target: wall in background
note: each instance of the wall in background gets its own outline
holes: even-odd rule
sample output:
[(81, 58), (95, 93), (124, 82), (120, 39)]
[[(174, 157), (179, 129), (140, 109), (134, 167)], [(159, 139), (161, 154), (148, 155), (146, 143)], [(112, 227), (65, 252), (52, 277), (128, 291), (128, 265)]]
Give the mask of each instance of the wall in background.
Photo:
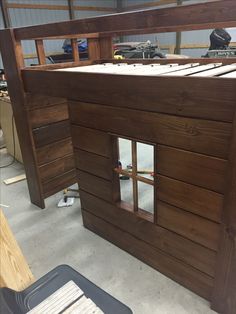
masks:
[[(8, 9), (12, 26), (13, 27), (19, 27), (32, 25), (43, 24), (62, 21), (65, 20), (69, 20), (69, 11), (66, 9), (63, 10), (59, 9), (55, 10), (43, 9), (21, 8), (10, 8)], [(108, 14), (112, 13), (112, 11), (116, 9), (116, 0), (75, 0), (74, 3), (75, 6), (90, 7), (99, 7), (99, 11), (83, 10), (75, 10), (75, 18), (79, 19), (84, 18), (91, 17)], [(6, 0), (10, 6), (14, 4), (21, 4), (44, 5), (50, 5), (67, 6), (68, 3), (67, 0)], [(46, 53), (63, 52), (62, 48), (63, 40), (46, 40), (45, 43), (45, 49)], [(35, 47), (33, 41), (23, 41), (24, 54), (31, 55), (36, 53)], [(37, 59), (26, 59), (26, 66), (37, 62)], [(4, 28), (3, 21), (2, 17), (0, 15), (0, 28)], [(103, 12), (102, 8), (111, 8), (111, 12), (105, 10)], [(1, 57), (0, 59), (0, 68), (3, 67)]]
[[(57, 22), (69, 19), (69, 13), (67, 9), (68, 0), (7, 0), (10, 6), (17, 4), (46, 5), (51, 5), (64, 6), (66, 9), (55, 9), (51, 10), (47, 9), (17, 8), (8, 8), (12, 25), (12, 27), (16, 27), (48, 23), (53, 22)], [(116, 0), (74, 0), (74, 6), (81, 6), (84, 10), (75, 10), (75, 18), (79, 19), (109, 14), (116, 10), (117, 2)], [(125, 36), (123, 37), (123, 41), (145, 41), (150, 40), (153, 42), (158, 42), (161, 47), (166, 46), (174, 46), (176, 42), (176, 33), (165, 33), (161, 34), (157, 34)], [(201, 44), (209, 45), (209, 36), (212, 30), (204, 30), (202, 31), (182, 32), (182, 45)], [(122, 3), (124, 10), (134, 10), (139, 8), (137, 6), (145, 6), (141, 9), (149, 9), (157, 7), (159, 8), (175, 6), (177, 5), (175, 4), (160, 5), (151, 7), (150, 5), (146, 6), (145, 5), (149, 4), (153, 2), (157, 3), (159, 2), (163, 3), (163, 0), (123, 0)], [(62, 51), (63, 40), (53, 40), (51, 41), (45, 41), (45, 48), (47, 54)], [(180, 53), (194, 57), (198, 57), (206, 53), (207, 47), (204, 48), (196, 49), (182, 49)], [(31, 55), (36, 53), (33, 41), (24, 41), (23, 44), (24, 53), (27, 55)], [(184, 0), (184, 4), (189, 4), (206, 2), (209, 0)], [(232, 36), (232, 41), (236, 41), (236, 29), (230, 29), (230, 33)], [(37, 62), (37, 59), (27, 59), (25, 64), (29, 65)], [(0, 28), (4, 28), (2, 16), (0, 14)], [(91, 7), (98, 7), (99, 11), (91, 10)], [(2, 67), (1, 55), (0, 57), (0, 67)], [(168, 52), (168, 49), (163, 49), (163, 52)]]
[[(159, 34), (139, 35), (125, 36), (123, 40), (132, 41), (145, 41), (150, 40), (153, 42), (158, 42), (160, 46), (175, 45), (176, 41), (176, 33), (163, 33)], [(194, 44), (202, 44), (209, 45), (209, 36), (212, 31), (212, 29), (208, 30), (200, 30), (196, 31), (182, 32), (182, 37), (181, 42), (183, 45)], [(194, 57), (199, 57), (206, 53), (207, 47), (202, 49), (182, 49), (180, 53)], [(124, 8), (129, 9), (130, 6), (141, 5), (153, 2), (149, 0), (123, 0), (123, 4)], [(183, 4), (187, 4), (202, 3), (209, 1), (207, 0), (184, 0)], [(171, 7), (176, 6), (176, 4), (170, 4), (166, 5), (149, 7), (149, 6), (145, 9), (151, 9), (156, 7), (160, 8)], [(165, 49), (163, 49), (164, 52), (169, 52)]]

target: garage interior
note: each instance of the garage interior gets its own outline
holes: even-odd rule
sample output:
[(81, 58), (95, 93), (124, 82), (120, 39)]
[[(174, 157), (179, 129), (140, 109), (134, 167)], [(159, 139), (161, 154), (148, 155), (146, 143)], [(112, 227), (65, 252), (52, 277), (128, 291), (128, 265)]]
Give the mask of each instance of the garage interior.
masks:
[[(236, 20), (232, 19), (236, 6), (232, 0), (208, 1), (161, 0), (157, 1), (143, 0), (55, 0), (2, 0), (0, 8), (0, 67), (1, 71), (0, 110), (0, 142), (1, 286), (24, 292), (33, 295), (29, 287), (34, 288), (58, 272), (71, 273), (63, 265), (68, 265), (91, 282), (109, 294), (101, 296), (101, 303), (82, 287), (83, 296), (92, 300), (80, 313), (175, 313), (180, 314), (217, 313), (236, 314), (234, 271), (236, 267), (235, 224), (236, 149), (234, 80), (236, 71)], [(34, 312), (29, 302), (27, 312), (22, 307), (14, 311), (8, 306), (9, 313), (75, 313), (66, 308), (62, 311), (44, 310)], [(212, 46), (214, 36), (224, 36), (225, 44), (217, 48)], [(3, 288), (1, 297), (5, 306), (12, 296)], [(191, 26), (187, 17), (182, 17), (189, 7), (193, 15)], [(6, 237), (11, 231), (15, 239), (12, 248)], [(26, 267), (22, 272), (16, 262), (22, 254), (20, 265)], [(176, 14), (176, 22), (172, 23), (167, 15)], [(167, 99), (155, 105), (155, 96)], [(135, 14), (126, 25), (129, 16), (122, 18), (122, 14)], [(164, 181), (169, 183), (167, 192), (162, 187)], [(50, 26), (47, 31), (42, 24), (57, 23)], [(13, 279), (5, 272), (14, 270)], [(158, 19), (147, 17), (157, 12)], [(44, 302), (41, 295), (37, 306)], [(88, 32), (76, 32), (75, 27)], [(40, 24), (38, 28), (24, 28)], [(182, 169), (179, 163), (183, 163), (187, 170)], [(23, 47), (17, 47), (20, 38)], [(68, 20), (71, 24), (59, 23)]]

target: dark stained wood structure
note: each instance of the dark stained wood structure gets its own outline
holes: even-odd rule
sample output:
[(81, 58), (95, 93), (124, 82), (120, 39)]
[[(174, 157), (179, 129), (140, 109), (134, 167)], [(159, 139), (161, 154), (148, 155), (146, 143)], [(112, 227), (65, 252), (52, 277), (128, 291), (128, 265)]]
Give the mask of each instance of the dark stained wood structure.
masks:
[[(61, 136), (65, 129), (69, 132), (68, 118), (65, 113), (65, 98), (69, 103), (69, 115), (77, 176), (79, 181), (84, 225), (196, 293), (210, 301), (213, 309), (221, 313), (236, 314), (236, 100), (236, 78), (162, 75), (134, 75), (92, 72), (84, 70), (73, 71), (69, 68), (84, 66), (89, 69), (90, 65), (112, 61), (112, 37), (116, 35), (195, 30), (216, 27), (236, 27), (236, 4), (234, 0), (228, 0), (164, 9), (156, 9), (60, 23), (0, 31), (1, 48), (9, 82), (10, 93), (14, 107), (14, 113), (23, 147), (22, 151), (26, 166), (31, 198), (40, 204), (42, 197), (54, 192), (53, 180), (47, 179), (58, 175), (62, 165), (50, 160), (50, 151), (63, 163), (64, 173), (60, 184), (66, 184), (75, 175), (70, 139)], [(131, 139), (134, 156), (136, 152), (136, 142), (152, 143), (154, 147), (155, 164), (153, 185), (155, 198), (153, 215), (121, 201), (117, 166), (119, 155), (117, 141), (118, 136)], [(74, 50), (74, 62), (60, 65), (44, 65), (43, 40), (53, 38), (71, 38), (75, 50), (74, 38), (87, 37), (89, 42), (89, 61), (81, 62)], [(21, 40), (35, 39), (41, 65), (25, 69), (22, 61)], [(186, 59), (182, 60), (136, 60), (125, 63), (158, 63), (167, 65), (171, 63), (208, 65), (212, 61), (208, 59)], [(53, 106), (43, 102), (35, 107), (33, 99), (39, 91), (43, 98), (53, 97)], [(224, 65), (236, 63), (233, 59), (213, 60)], [(51, 129), (38, 128), (53, 118)], [(63, 143), (57, 151), (55, 140)], [(135, 164), (131, 178), (137, 176)], [(32, 99), (27, 102), (27, 94)]]

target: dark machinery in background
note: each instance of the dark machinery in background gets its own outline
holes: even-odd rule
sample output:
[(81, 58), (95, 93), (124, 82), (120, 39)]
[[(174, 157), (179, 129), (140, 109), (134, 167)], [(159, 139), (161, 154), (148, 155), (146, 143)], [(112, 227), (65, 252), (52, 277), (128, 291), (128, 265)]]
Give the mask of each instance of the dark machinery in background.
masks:
[(117, 59), (133, 59), (131, 58), (140, 59), (147, 59), (166, 58), (165, 54), (162, 53), (159, 48), (157, 44), (150, 43), (152, 42), (148, 40), (147, 42), (137, 42), (139, 43), (132, 42), (122, 43), (118, 43), (114, 45), (114, 57)]
[(219, 58), (236, 57), (236, 49), (234, 48), (229, 47), (232, 38), (231, 37), (229, 33), (224, 29), (214, 29), (210, 36), (210, 47), (207, 53), (204, 57), (215, 58)]

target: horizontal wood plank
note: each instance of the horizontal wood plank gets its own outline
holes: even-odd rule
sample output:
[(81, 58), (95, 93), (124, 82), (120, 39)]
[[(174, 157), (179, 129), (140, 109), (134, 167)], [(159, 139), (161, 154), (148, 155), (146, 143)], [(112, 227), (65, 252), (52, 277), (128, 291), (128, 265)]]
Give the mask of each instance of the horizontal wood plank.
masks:
[[(232, 122), (236, 106), (234, 88), (235, 83), (234, 79), (210, 78), (186, 77), (169, 77), (161, 76), (157, 77), (143, 76), (119, 75), (92, 73), (84, 73), (52, 71), (42, 71), (38, 67), (39, 71), (35, 71), (31, 69), (23, 70), (22, 71), (26, 91), (37, 92), (39, 82), (42, 92), (46, 95), (59, 96), (84, 102), (99, 103), (104, 105), (136, 109), (147, 111), (171, 114), (182, 116), (221, 121)], [(163, 60), (164, 63), (186, 63), (186, 59), (178, 61), (174, 60)], [(201, 62), (203, 61), (195, 59), (187, 62)], [(136, 62), (144, 63), (151, 62), (147, 60), (139, 61)], [(224, 89), (224, 93), (220, 92)], [(203, 62), (210, 62), (208, 60)]]
[(72, 136), (73, 144), (74, 147), (80, 149), (106, 157), (111, 157), (111, 140), (110, 136), (106, 133), (101, 131), (90, 129), (88, 128), (75, 125), (71, 125), (71, 132)]
[(231, 130), (232, 130), (232, 125), (228, 123), (219, 122), (187, 118), (140, 111), (121, 108), (116, 108), (100, 105), (69, 101), (70, 119), (72, 123), (87, 127), (99, 129), (103, 131), (110, 132), (125, 136), (133, 137), (139, 140), (163, 144), (218, 157), (226, 158), (228, 154)]
[(44, 108), (40, 108), (33, 110), (29, 111), (29, 117), (32, 128), (36, 128), (49, 124), (61, 121), (66, 120), (69, 118), (68, 111), (68, 107), (67, 103), (62, 103), (64, 104), (59, 104), (52, 106), (51, 106)]
[(98, 234), (119, 247), (133, 255), (174, 280), (203, 297), (209, 300), (211, 295), (213, 281), (211, 277), (185, 264), (155, 248), (125, 232), (111, 224), (83, 210), (83, 219), (85, 227)]
[(161, 145), (158, 145), (157, 150), (157, 171), (159, 174), (201, 187), (221, 193), (224, 193), (225, 185), (225, 180), (227, 164), (227, 161), (221, 159), (194, 153), (169, 147)]
[(34, 143), (37, 149), (38, 146), (39, 147), (67, 138), (71, 136), (69, 120), (63, 120), (65, 121), (61, 121), (41, 127), (33, 130)]
[(136, 237), (141, 240), (171, 255), (201, 271), (206, 273), (213, 277), (214, 277), (215, 262), (216, 258), (216, 253), (179, 235), (159, 226), (156, 225), (140, 217), (135, 213), (125, 210), (122, 205), (117, 204), (117, 205), (110, 204), (88, 193), (81, 191), (80, 193), (82, 208), (83, 209), (99, 217)]
[(77, 168), (81, 170), (92, 174), (99, 177), (104, 178), (102, 179), (112, 180), (113, 176), (113, 173), (112, 162), (111, 158), (108, 158), (90, 153), (82, 150), (76, 149), (75, 150), (75, 163)]
[(71, 138), (67, 138), (60, 141), (56, 141), (47, 145), (37, 148), (36, 152), (38, 165), (39, 164), (40, 165), (46, 164), (52, 161), (62, 157), (68, 154), (72, 154), (73, 150)]
[(236, 5), (234, 0), (223, 1), (208, 3), (204, 3), (186, 6), (181, 6), (170, 8), (147, 10), (106, 16), (72, 21), (68, 22), (54, 23), (45, 25), (16, 28), (14, 32), (17, 40), (67, 35), (91, 33), (98, 32), (110, 35), (132, 34), (147, 33), (179, 31), (183, 31), (199, 29), (209, 29), (217, 27), (232, 27), (236, 26), (235, 18), (236, 12)]
[(46, 198), (72, 185), (77, 182), (76, 171), (75, 169), (74, 169), (56, 177), (51, 180), (46, 182), (42, 184), (44, 196)]
[(79, 184), (80, 190), (85, 191), (103, 199), (109, 202), (113, 202), (113, 192), (112, 185), (111, 181), (106, 180), (95, 176), (80, 170), (77, 170), (77, 176)]
[(214, 221), (220, 223), (221, 219), (223, 207), (223, 195), (215, 192), (211, 191), (180, 181), (164, 176), (158, 175), (157, 178), (158, 183), (157, 198), (162, 201), (198, 215)]
[[(47, 4), (42, 4), (24, 3), (8, 3), (7, 6), (7, 8), (18, 9), (30, 9), (49, 10), (63, 10), (68, 11), (68, 9), (69, 9), (67, 5), (63, 5), (55, 4), (57, 5)], [(82, 6), (74, 5), (73, 8), (74, 10), (85, 11), (112, 12), (116, 12), (116, 9), (111, 7), (107, 7), (89, 6)]]
[(37, 108), (42, 108), (44, 107), (56, 105), (63, 104), (67, 101), (66, 100), (65, 98), (55, 97), (50, 97), (43, 94), (35, 93), (26, 93), (26, 98), (25, 105), (28, 111), (29, 110), (33, 110)]
[(182, 210), (178, 208), (159, 201), (157, 203), (157, 224), (167, 229), (177, 233), (193, 241), (213, 250), (217, 251), (219, 245), (220, 225), (216, 223), (203, 218), (188, 212)]
[(42, 182), (48, 181), (53, 179), (53, 178), (71, 170), (75, 168), (74, 155), (73, 154), (57, 159), (49, 163), (39, 167), (39, 172)]

